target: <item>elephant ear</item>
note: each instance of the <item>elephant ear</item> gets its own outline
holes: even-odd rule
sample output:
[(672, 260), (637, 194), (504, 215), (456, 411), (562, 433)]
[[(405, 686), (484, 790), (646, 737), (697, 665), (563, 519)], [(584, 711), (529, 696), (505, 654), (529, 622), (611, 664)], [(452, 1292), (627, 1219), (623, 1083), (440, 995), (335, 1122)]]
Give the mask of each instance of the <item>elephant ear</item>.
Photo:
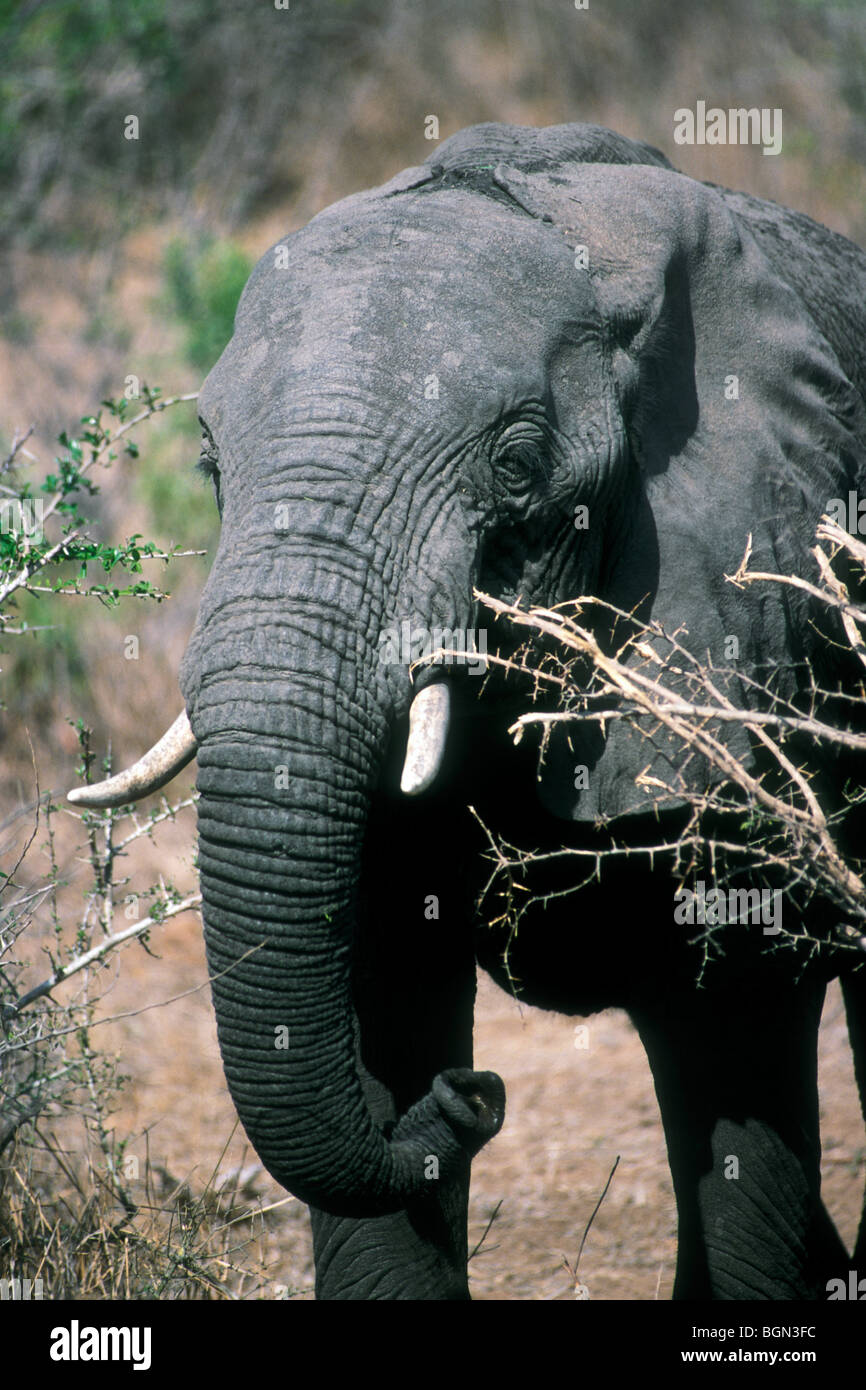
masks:
[[(789, 699), (806, 685), (805, 661), (811, 662), (820, 679), (835, 680), (832, 650), (804, 593), (773, 583), (735, 587), (724, 578), (737, 570), (751, 533), (753, 569), (818, 578), (811, 548), (819, 518), (832, 500), (866, 485), (866, 425), (863, 402), (801, 297), (773, 268), (720, 192), (663, 168), (565, 163), (541, 174), (499, 165), (494, 179), (524, 211), (551, 224), (551, 235), (564, 236), (575, 251), (575, 276), (588, 276), (602, 320), (611, 373), (629, 444), (614, 491), (628, 491), (628, 508), (600, 513), (590, 524), (606, 525), (598, 596), (658, 621), (699, 659), (716, 667), (716, 685), (748, 708), (767, 703), (752, 682), (762, 682)], [(555, 813), (577, 821), (673, 806), (722, 779), (698, 757), (685, 758), (683, 746), (648, 724), (640, 731), (613, 719), (603, 727), (578, 722), (555, 726), (539, 770), (542, 800)], [(561, 369), (549, 376), (557, 415), (567, 436), (582, 393)], [(669, 642), (659, 635), (650, 642), (661, 662), (644, 668), (683, 696), (689, 693)], [(717, 735), (753, 770), (755, 748), (741, 726), (729, 724)], [(839, 297), (866, 296), (866, 274), (858, 285), (838, 284)], [(567, 326), (568, 286), (563, 285), (563, 324)]]

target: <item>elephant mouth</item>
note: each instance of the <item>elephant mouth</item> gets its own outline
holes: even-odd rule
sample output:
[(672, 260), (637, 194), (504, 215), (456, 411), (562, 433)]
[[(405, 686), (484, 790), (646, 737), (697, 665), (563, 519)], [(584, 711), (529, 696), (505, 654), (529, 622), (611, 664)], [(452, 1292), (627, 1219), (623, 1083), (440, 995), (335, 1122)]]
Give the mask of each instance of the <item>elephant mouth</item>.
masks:
[[(71, 790), (68, 794), (69, 802), (88, 808), (119, 807), (142, 798), (166, 785), (190, 762), (197, 752), (197, 742), (185, 711), (180, 714), (162, 737), (129, 769), (101, 782)], [(408, 740), (400, 784), (401, 790), (406, 796), (416, 796), (427, 790), (435, 781), (443, 762), (450, 719), (450, 689), (446, 679), (435, 678), (416, 691), (410, 707)]]

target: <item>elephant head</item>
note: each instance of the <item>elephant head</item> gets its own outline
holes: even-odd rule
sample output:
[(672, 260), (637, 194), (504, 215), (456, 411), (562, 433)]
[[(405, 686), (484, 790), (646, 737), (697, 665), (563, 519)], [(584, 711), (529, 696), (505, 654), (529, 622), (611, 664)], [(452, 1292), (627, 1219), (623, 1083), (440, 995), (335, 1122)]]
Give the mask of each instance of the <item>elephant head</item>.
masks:
[[(385, 186), (330, 207), (262, 258), (241, 297), (233, 338), (200, 391), (204, 465), (215, 479), (222, 536), (179, 678), (187, 710), (167, 749), (121, 784), (79, 794), (79, 801), (127, 800), (170, 776), (197, 745), (202, 909), (225, 1070), (240, 1117), (266, 1166), (290, 1190), (324, 1210), (367, 1213), (392, 1210), (423, 1189), (425, 1156), (436, 1154), (446, 1176), (499, 1128), (505, 1102), (496, 1075), (446, 1070), (386, 1136), (372, 1121), (356, 1070), (350, 976), (365, 828), (393, 736), (411, 714), (403, 793), (422, 794), (434, 782), (446, 739), (451, 673), (433, 666), (413, 685), (406, 662), (382, 659), (404, 622), (458, 634), (482, 627), (474, 591), (550, 606), (589, 593), (688, 631), (693, 649), (718, 656), (728, 635), (739, 638), (739, 670), (794, 669), (812, 641), (791, 591), (737, 594), (723, 581), (741, 559), (748, 532), (761, 569), (803, 570), (819, 515), (862, 476), (863, 404), (820, 325), (724, 192), (680, 176), (655, 152), (586, 126), (537, 131), (494, 125), (462, 133)], [(648, 763), (647, 745), (616, 723), (602, 734), (552, 744), (540, 773), (542, 802), (561, 818), (587, 821), (645, 810), (655, 794), (634, 781)], [(658, 741), (652, 769), (686, 787), (706, 773)], [(590, 786), (574, 790), (573, 764), (588, 765)], [(287, 1058), (273, 1047), (280, 1027), (292, 1038)], [(731, 731), (731, 745), (748, 757), (748, 744)]]

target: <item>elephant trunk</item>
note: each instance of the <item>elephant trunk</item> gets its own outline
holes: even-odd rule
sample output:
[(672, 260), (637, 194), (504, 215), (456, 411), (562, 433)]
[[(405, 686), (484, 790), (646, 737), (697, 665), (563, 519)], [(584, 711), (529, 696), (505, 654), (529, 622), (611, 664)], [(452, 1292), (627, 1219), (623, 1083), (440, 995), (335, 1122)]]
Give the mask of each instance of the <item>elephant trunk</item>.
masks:
[(222, 1056), (229, 1087), (243, 1125), (268, 1171), (299, 1198), (322, 1210), (353, 1216), (383, 1214), (436, 1187), (430, 1171), (446, 1182), (500, 1127), (504, 1110), (503, 1084), (494, 1074), (455, 1069), (435, 1077), (430, 1091), (399, 1120), (389, 1139), (375, 1125), (366, 1104), (355, 1060), (355, 1025), (350, 983), (360, 857), (372, 781), (384, 736), (363, 738), (357, 722), (335, 733), (333, 715), (346, 696), (300, 679), (294, 693), (256, 708), (275, 727), (236, 733), (236, 719), (219, 699), (220, 678), (206, 682), (215, 699), (200, 698), (192, 721), (199, 741), (199, 853), (206, 945)]

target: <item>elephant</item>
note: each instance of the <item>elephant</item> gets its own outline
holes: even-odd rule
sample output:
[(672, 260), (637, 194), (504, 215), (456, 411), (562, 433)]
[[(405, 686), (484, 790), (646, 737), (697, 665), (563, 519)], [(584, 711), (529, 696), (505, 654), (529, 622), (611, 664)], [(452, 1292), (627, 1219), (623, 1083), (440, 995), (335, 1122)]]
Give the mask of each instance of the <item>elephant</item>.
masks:
[[(821, 1199), (816, 1037), (827, 980), (841, 974), (861, 1096), (866, 1092), (866, 984), (833, 950), (785, 955), (753, 928), (732, 932), (724, 955), (701, 977), (698, 943), (675, 924), (673, 856), (601, 857), (599, 872), (571, 894), (576, 865), (558, 850), (676, 840), (689, 799), (716, 775), (663, 738), (648, 740), (623, 720), (556, 728), (545, 745), (508, 734), (527, 690), (488, 661), (483, 681), (471, 661), (492, 631), (500, 653), (515, 649), (477, 595), (549, 609), (592, 594), (716, 656), (731, 633), (739, 645), (732, 677), (744, 705), (802, 697), (804, 668), (830, 691), (855, 691), (856, 669), (804, 591), (728, 585), (750, 533), (758, 569), (815, 578), (809, 549), (828, 502), (866, 487), (866, 254), (797, 211), (681, 175), (655, 148), (587, 123), (539, 129), (490, 122), (462, 130), (387, 183), (329, 206), (259, 260), (239, 301), (233, 337), (201, 387), (202, 461), (221, 515), (220, 541), (178, 677), (185, 709), (153, 750), (124, 774), (71, 794), (83, 806), (123, 805), (164, 785), (197, 753), (198, 843), (206, 949), (225, 1075), (240, 1119), (267, 1172), (310, 1207), (318, 1299), (468, 1299), (467, 1208), (471, 1159), (502, 1127), (506, 1099), (499, 1075), (472, 1069), (476, 964), (531, 1004), (581, 1018), (613, 1005), (627, 1010), (649, 1055), (679, 1212), (675, 1299), (818, 1299), (866, 1253), (864, 1225), (850, 1257)], [(485, 828), (537, 852), (525, 871), (533, 897), (505, 963), (503, 929), (482, 919), (477, 900), (489, 873)], [(462, 660), (418, 661), (417, 631), (468, 635)], [(719, 737), (747, 765), (760, 769), (760, 746), (732, 722)], [(830, 792), (863, 766), (854, 753), (826, 773)], [(821, 929), (829, 909), (804, 904)]]

